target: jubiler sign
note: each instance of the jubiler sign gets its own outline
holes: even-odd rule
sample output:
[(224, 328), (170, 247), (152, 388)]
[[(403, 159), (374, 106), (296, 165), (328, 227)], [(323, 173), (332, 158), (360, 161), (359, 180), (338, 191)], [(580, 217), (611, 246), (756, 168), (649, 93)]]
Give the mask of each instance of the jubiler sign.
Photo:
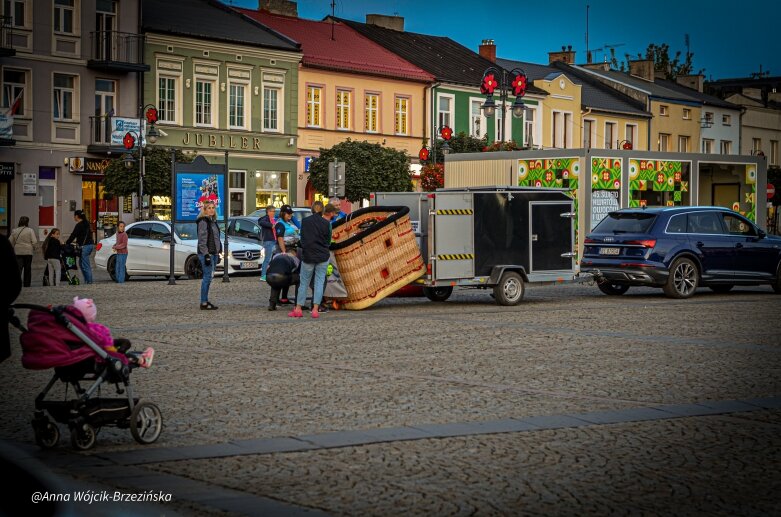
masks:
[(236, 136), (220, 134), (221, 135), (185, 132), (182, 141), (184, 145), (194, 145), (198, 147), (204, 147), (228, 149), (243, 149), (260, 150), (261, 139), (257, 137)]

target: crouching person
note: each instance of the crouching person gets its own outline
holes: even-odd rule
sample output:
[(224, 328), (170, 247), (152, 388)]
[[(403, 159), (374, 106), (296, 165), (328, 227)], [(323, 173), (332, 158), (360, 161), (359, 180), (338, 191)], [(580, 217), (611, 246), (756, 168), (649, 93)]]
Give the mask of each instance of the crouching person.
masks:
[(297, 256), (296, 247), (288, 245), (286, 253), (279, 253), (273, 256), (268, 266), (266, 274), (266, 281), (271, 289), (268, 310), (275, 311), (278, 304), (289, 304), (288, 296), (290, 287), (294, 286), (294, 292), (297, 292), (299, 285), (299, 277), (300, 261)]

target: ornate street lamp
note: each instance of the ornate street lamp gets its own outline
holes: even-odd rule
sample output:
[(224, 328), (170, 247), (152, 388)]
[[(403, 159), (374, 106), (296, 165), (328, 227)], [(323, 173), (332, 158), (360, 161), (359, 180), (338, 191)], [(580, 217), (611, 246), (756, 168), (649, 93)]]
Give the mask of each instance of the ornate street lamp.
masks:
[[(150, 144), (155, 144), (160, 134), (156, 127), (158, 119), (158, 112), (156, 107), (152, 104), (148, 104), (140, 108), (139, 125), (139, 132), (127, 132), (123, 139), (123, 145), (126, 151), (122, 158), (126, 168), (131, 169), (138, 163), (140, 164), (139, 169), (139, 190), (138, 194), (139, 204), (139, 218), (142, 219), (143, 207), (143, 180), (144, 174), (143, 143), (140, 132), (143, 125), (143, 119), (145, 116), (148, 126), (145, 137)], [(138, 159), (133, 157), (132, 151), (138, 145)]]
[[(441, 150), (444, 155), (448, 155), (451, 150), (449, 143), (453, 135), (453, 130), (448, 126), (442, 126), (435, 129), (435, 133), (438, 132), (440, 137), (443, 139), (443, 145), (441, 146)], [(419, 158), (421, 162), (428, 161), (430, 158), (436, 162), (436, 153), (435, 149), (436, 139), (435, 137), (431, 151), (427, 146), (423, 145), (419, 152)]]
[(618, 147), (621, 149), (626, 150), (632, 150), (633, 148), (633, 143), (628, 140), (623, 140), (618, 143)]
[(515, 68), (509, 72), (495, 67), (489, 67), (484, 73), (480, 89), (482, 94), (486, 95), (486, 100), (481, 107), (486, 117), (494, 117), (497, 106), (493, 96), (498, 87), (499, 100), (502, 116), (502, 122), (500, 128), (500, 141), (504, 142), (505, 138), (504, 131), (506, 102), (511, 94), (515, 96), (515, 100), (512, 105), (512, 113), (515, 118), (523, 117), (525, 106), (521, 98), (526, 94), (527, 82), (527, 76), (521, 68)]

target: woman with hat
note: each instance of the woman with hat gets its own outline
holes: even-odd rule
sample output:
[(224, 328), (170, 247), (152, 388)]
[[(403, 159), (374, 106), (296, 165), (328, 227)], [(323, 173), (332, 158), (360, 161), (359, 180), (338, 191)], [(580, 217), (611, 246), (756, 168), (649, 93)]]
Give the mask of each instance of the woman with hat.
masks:
[(290, 205), (285, 204), (280, 209), (280, 216), (275, 226), (275, 234), (277, 238), (277, 247), (276, 252), (286, 253), (287, 245), (297, 245), (300, 239), (300, 231), (292, 221), (293, 217), (293, 211)]

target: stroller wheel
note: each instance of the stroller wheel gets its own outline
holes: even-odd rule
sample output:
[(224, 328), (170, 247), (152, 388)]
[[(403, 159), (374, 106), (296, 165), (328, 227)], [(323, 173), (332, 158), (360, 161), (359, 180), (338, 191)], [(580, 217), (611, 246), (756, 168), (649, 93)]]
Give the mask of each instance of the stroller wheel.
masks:
[(47, 418), (45, 417), (41, 419), (33, 419), (33, 428), (36, 444), (42, 448), (47, 449), (55, 447), (58, 443), (60, 438), (60, 434), (58, 426)]
[(91, 449), (95, 445), (97, 436), (94, 428), (90, 425), (86, 423), (80, 424), (72, 424), (70, 429), (71, 443), (74, 449), (84, 451)]
[(142, 401), (135, 405), (130, 418), (130, 428), (131, 434), (136, 441), (141, 444), (150, 444), (156, 441), (161, 433), (162, 429), (162, 416), (158, 406), (150, 402)]

